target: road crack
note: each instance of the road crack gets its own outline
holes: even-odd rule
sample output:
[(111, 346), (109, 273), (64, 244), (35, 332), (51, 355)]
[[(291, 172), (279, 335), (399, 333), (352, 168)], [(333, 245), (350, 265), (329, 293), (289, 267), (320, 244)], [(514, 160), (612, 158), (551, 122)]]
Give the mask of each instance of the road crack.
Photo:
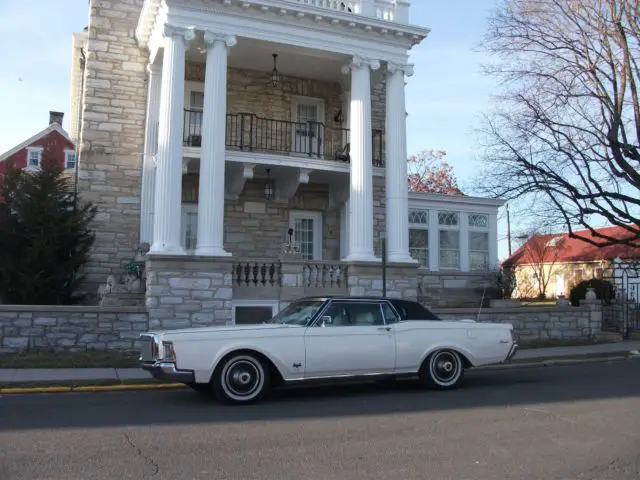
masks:
[(144, 454), (140, 448), (135, 444), (127, 433), (123, 433), (124, 437), (126, 441), (130, 446), (130, 447), (134, 449), (138, 455), (153, 467), (154, 471), (151, 476), (156, 476), (159, 472), (159, 464), (157, 463), (151, 458)]

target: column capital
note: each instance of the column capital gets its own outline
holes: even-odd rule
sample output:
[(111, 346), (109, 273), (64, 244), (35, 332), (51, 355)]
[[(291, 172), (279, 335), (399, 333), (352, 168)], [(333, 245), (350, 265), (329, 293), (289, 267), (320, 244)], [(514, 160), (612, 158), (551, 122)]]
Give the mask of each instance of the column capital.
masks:
[(233, 35), (229, 35), (210, 31), (206, 30), (204, 34), (204, 41), (205, 45), (210, 46), (214, 45), (216, 42), (220, 42), (224, 43), (226, 47), (234, 47), (237, 43), (237, 38)]
[(194, 40), (196, 35), (194, 28), (189, 28), (181, 27), (165, 23), (162, 31), (164, 37), (181, 37), (187, 42)]
[(397, 72), (401, 72), (408, 77), (413, 76), (414, 72), (414, 64), (407, 64), (399, 63), (391, 61), (387, 61), (387, 71), (392, 74)]
[(348, 64), (343, 66), (341, 70), (343, 74), (347, 74), (355, 68), (368, 68), (373, 71), (379, 70), (380, 66), (380, 61), (376, 59), (367, 58), (356, 54)]

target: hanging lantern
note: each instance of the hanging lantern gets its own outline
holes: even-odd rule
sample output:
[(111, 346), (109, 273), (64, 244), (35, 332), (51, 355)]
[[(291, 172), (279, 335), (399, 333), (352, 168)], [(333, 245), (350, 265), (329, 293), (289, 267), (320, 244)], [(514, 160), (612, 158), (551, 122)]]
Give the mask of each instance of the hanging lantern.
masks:
[(279, 86), (279, 74), (276, 66), (276, 62), (278, 54), (272, 54), (273, 58), (273, 69), (271, 75), (271, 79), (272, 85), (274, 88)]
[(264, 189), (264, 195), (265, 199), (269, 200), (272, 198), (273, 194), (273, 184), (270, 178), (270, 169), (266, 169), (267, 175), (267, 181), (265, 182)]

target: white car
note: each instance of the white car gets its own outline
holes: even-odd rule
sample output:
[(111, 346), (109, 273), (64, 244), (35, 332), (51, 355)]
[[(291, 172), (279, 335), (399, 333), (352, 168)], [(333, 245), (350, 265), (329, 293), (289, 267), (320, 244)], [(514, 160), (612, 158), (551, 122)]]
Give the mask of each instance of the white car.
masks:
[(140, 357), (141, 367), (157, 378), (187, 384), (198, 391), (211, 392), (223, 403), (247, 404), (260, 400), (271, 386), (316, 381), (352, 380), (391, 377), (417, 377), (424, 386), (440, 389), (450, 389), (459, 386), (466, 368), (505, 362), (513, 358), (518, 347), (515, 333), (511, 324), (495, 323), (477, 323), (472, 320), (442, 321), (418, 302), (385, 298), (357, 297), (310, 297), (294, 301), (267, 322), (247, 325), (203, 327), (142, 333), (143, 346)]

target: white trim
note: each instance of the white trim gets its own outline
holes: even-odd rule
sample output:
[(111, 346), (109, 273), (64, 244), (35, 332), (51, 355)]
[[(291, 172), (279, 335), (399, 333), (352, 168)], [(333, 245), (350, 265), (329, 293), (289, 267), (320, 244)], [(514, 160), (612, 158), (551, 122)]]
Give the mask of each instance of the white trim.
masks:
[(446, 209), (453, 211), (465, 211), (471, 213), (480, 213), (482, 214), (495, 212), (495, 209), (505, 204), (506, 200), (480, 197), (464, 196), (429, 193), (409, 192), (409, 204), (410, 208), (442, 209), (442, 205), (447, 205)]
[[(168, 7), (166, 3), (158, 0), (145, 0), (141, 10), (135, 33), (136, 40), (140, 46), (153, 50), (152, 44), (158, 28), (158, 17), (167, 17), (171, 21), (199, 28), (198, 23), (212, 19), (220, 19), (216, 27), (228, 25), (232, 33), (287, 44), (294, 44), (309, 37), (331, 32), (340, 41), (326, 39), (323, 43), (330, 41), (338, 48), (353, 46), (356, 50), (362, 50), (362, 43), (392, 48), (397, 47), (408, 49), (424, 40), (431, 29), (404, 23), (403, 18), (393, 22), (354, 13), (287, 2), (267, 0), (244, 2), (242, 11), (238, 10), (236, 5), (228, 5), (196, 3)], [(225, 4), (237, 3), (232, 0), (225, 0)], [(215, 25), (205, 25), (213, 29)], [(279, 15), (273, 15), (277, 11)]]
[(232, 300), (231, 305), (231, 321), (233, 325), (236, 325), (236, 307), (272, 307), (272, 316), (274, 316), (279, 312), (280, 308), (280, 300)]
[[(64, 152), (65, 156), (64, 161), (64, 169), (75, 169), (77, 164), (77, 161), (76, 154), (75, 150), (69, 149), (65, 149)], [(74, 165), (71, 167), (68, 166), (68, 160), (70, 155), (73, 155), (74, 159)]]
[(50, 133), (55, 131), (59, 133), (67, 140), (73, 145), (75, 145), (65, 130), (57, 123), (52, 123), (51, 125), (37, 133), (33, 136), (18, 145), (7, 151), (0, 156), (0, 162), (4, 161), (8, 158), (22, 150), (28, 147), (41, 138), (45, 136)]
[[(43, 146), (30, 146), (26, 147), (27, 155), (27, 159), (25, 169), (40, 169), (42, 164), (42, 158)], [(31, 153), (34, 152), (38, 154), (38, 165), (31, 165), (30, 161)]]
[[(273, 154), (262, 152), (246, 152), (227, 150), (225, 155), (226, 161), (232, 162), (279, 166), (317, 170), (350, 173), (350, 164), (340, 162), (331, 160), (324, 160), (309, 158), (303, 158), (286, 155)], [(189, 159), (200, 159), (200, 148), (196, 147), (183, 147), (183, 157)], [(386, 170), (382, 167), (373, 167), (373, 177), (384, 177)]]
[(313, 238), (314, 251), (313, 252), (313, 260), (322, 261), (323, 253), (323, 215), (321, 211), (303, 210), (289, 210), (289, 227), (294, 229), (294, 222), (296, 218), (308, 219), (312, 219), (314, 223)]

